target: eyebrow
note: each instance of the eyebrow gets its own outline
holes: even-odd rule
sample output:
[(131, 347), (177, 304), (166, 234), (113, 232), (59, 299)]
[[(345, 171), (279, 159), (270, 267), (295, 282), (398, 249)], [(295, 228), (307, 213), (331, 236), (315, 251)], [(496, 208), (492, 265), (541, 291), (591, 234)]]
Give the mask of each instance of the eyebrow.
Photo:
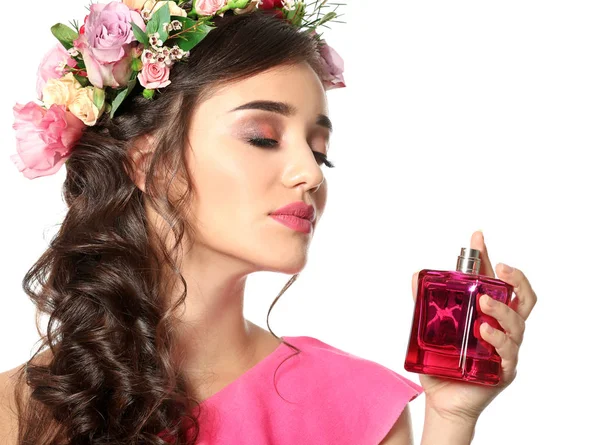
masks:
[[(240, 110), (255, 109), (278, 113), (287, 117), (297, 113), (297, 108), (290, 104), (282, 102), (265, 100), (256, 100), (241, 105), (229, 111), (232, 112)], [(319, 113), (316, 120), (316, 124), (328, 129), (329, 131), (333, 131), (332, 123), (328, 116)]]

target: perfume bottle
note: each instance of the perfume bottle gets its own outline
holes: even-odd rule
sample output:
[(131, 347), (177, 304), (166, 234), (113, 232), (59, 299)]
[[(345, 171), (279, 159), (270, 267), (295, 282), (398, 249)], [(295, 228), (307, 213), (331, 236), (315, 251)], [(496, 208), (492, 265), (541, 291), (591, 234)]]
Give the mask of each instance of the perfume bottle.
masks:
[(513, 292), (513, 286), (501, 280), (479, 275), (480, 263), (480, 253), (477, 249), (462, 248), (457, 260), (456, 271), (446, 271), (425, 269), (420, 271), (418, 277), (418, 286), (410, 337), (404, 366), (407, 371), (461, 380), (486, 385), (497, 385), (500, 379), (501, 367), (501, 359), (493, 346), (480, 336), (480, 327), (483, 321), (504, 332), (496, 319), (482, 312), (480, 304), (480, 297), (485, 294), (506, 304), (510, 302)]

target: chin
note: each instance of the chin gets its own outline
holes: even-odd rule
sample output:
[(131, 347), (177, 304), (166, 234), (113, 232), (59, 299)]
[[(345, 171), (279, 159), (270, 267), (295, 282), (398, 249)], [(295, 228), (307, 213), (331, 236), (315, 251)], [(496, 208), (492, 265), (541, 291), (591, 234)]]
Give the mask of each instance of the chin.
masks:
[(279, 257), (276, 262), (272, 262), (268, 264), (263, 264), (262, 270), (273, 272), (277, 272), (291, 275), (299, 273), (305, 268), (307, 261), (307, 255), (300, 255), (294, 258), (291, 257), (286, 259)]

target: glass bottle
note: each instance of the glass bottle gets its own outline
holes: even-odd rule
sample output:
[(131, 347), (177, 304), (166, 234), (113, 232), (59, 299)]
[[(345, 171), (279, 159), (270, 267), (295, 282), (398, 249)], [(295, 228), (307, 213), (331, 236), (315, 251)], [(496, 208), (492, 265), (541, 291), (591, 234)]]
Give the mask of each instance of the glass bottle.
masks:
[(486, 385), (497, 385), (500, 379), (501, 367), (501, 359), (493, 346), (480, 336), (480, 326), (484, 321), (497, 329), (503, 330), (496, 319), (482, 312), (480, 305), (480, 297), (485, 294), (508, 305), (512, 297), (513, 286), (501, 280), (479, 275), (480, 263), (480, 253), (477, 249), (462, 248), (457, 260), (456, 271), (448, 271), (424, 269), (418, 273), (418, 286), (410, 337), (404, 366), (407, 371), (449, 378)]

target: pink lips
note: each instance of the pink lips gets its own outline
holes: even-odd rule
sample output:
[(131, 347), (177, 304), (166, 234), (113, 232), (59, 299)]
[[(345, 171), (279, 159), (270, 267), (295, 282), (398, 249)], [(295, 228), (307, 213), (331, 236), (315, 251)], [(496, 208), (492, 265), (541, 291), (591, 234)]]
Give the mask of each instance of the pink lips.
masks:
[(297, 201), (281, 208), (271, 213), (270, 216), (274, 219), (286, 226), (298, 231), (305, 233), (311, 233), (312, 225), (316, 217), (314, 207), (310, 205), (308, 205), (301, 201)]

